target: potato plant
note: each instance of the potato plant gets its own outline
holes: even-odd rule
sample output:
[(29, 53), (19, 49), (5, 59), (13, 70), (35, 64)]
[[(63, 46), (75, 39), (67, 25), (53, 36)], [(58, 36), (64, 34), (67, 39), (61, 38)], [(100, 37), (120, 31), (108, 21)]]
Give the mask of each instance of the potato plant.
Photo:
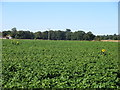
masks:
[[(13, 40), (15, 41), (9, 40), (3, 40), (2, 53), (2, 84), (3, 88), (120, 88), (120, 74), (118, 64), (119, 66), (118, 55), (118, 43), (114, 42), (103, 42), (95, 41), (97, 42), (87, 41), (66, 41), (38, 40)], [(16, 43), (19, 42), (19, 44)]]

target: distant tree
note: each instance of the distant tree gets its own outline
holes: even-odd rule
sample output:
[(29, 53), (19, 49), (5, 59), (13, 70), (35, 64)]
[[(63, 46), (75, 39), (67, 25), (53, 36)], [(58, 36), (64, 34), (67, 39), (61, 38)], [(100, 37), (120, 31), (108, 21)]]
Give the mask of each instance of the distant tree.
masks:
[(71, 32), (71, 29), (66, 29), (66, 32)]
[(103, 38), (106, 40), (110, 39), (109, 38), (109, 35), (107, 35)]
[(11, 37), (14, 38), (15, 38), (17, 33), (17, 29), (15, 27), (10, 30), (12, 30), (11, 33)]
[(118, 40), (120, 40), (120, 34), (118, 34)]
[(7, 30), (9, 31), (3, 31), (2, 33), (2, 37), (6, 37), (7, 35), (11, 35), (11, 31)]
[(86, 34), (83, 36), (83, 40), (89, 40), (89, 38), (90, 38), (88, 34)]
[(61, 38), (62, 36), (61, 40), (66, 40), (66, 32), (65, 31), (61, 31)]
[(96, 36), (94, 39), (94, 40), (99, 41), (101, 41), (101, 36)]
[(103, 35), (99, 37), (101, 37), (101, 40), (105, 40), (107, 38), (105, 37), (107, 36)]
[(109, 35), (109, 39), (112, 40), (113, 39), (113, 35)]
[(114, 34), (113, 36), (113, 40), (118, 40), (118, 35)]
[(57, 32), (56, 30), (56, 39), (58, 40), (62, 40), (62, 31), (58, 30)]
[(72, 34), (72, 32), (66, 32), (66, 40), (71, 40)]
[(71, 35), (71, 40), (77, 40), (76, 33), (77, 32), (72, 32)]
[(79, 31), (71, 32), (71, 29), (66, 29), (66, 31), (57, 30), (55, 31), (51, 30), (49, 31), (45, 31), (43, 32), (39, 31), (34, 33), (29, 31), (25, 31), (21, 30), (17, 31), (17, 30), (15, 27), (11, 29), (11, 32), (10, 30), (6, 31), (2, 31), (2, 36), (5, 37), (8, 35), (11, 35), (12, 38), (21, 39), (35, 39), (33, 38), (39, 39), (43, 39), (58, 40), (94, 40), (92, 39), (97, 40), (109, 40), (107, 39), (116, 40), (120, 40), (120, 33), (119, 35), (113, 34), (115, 35), (100, 35), (100, 36), (98, 35), (96, 36), (91, 32), (90, 31), (86, 33), (83, 31)]
[(51, 30), (49, 32), (49, 39), (52, 40), (56, 40), (56, 36), (55, 31)]
[(48, 39), (48, 31), (44, 31), (43, 33), (42, 31), (42, 38), (44, 39)]
[(84, 31), (78, 31), (76, 32), (77, 40), (84, 40), (83, 35), (84, 37), (85, 33)]
[(36, 39), (42, 39), (43, 37), (42, 36), (42, 32), (40, 31), (36, 32), (35, 31), (34, 35)]
[(19, 39), (24, 39), (25, 34), (24, 31), (17, 31), (17, 32), (14, 38)]
[(66, 40), (71, 40), (71, 30), (70, 29), (66, 29), (66, 33), (65, 31), (66, 35), (65, 33)]
[(26, 33), (25, 38), (30, 39), (34, 39), (34, 35), (33, 32), (27, 31), (26, 30), (25, 35)]
[(84, 35), (84, 39), (87, 40), (93, 40), (95, 37), (96, 36), (91, 33), (93, 32), (88, 31), (90, 32), (88, 32)]
[(33, 39), (34, 37), (34, 36), (33, 32), (28, 31), (24, 31), (20, 30), (22, 31), (17, 31), (16, 35), (15, 36), (16, 39)]

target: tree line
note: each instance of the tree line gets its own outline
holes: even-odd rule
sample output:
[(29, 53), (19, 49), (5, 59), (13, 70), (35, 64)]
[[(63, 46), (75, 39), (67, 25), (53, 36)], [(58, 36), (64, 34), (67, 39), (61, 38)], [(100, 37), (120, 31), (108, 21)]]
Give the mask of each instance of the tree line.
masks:
[(120, 36), (120, 35), (116, 35), (117, 34), (111, 35), (104, 35), (98, 36), (100, 35), (95, 35), (90, 31), (86, 33), (83, 31), (78, 31), (72, 32), (71, 29), (66, 29), (66, 31), (57, 30), (57, 31), (50, 30), (48, 31), (42, 31), (44, 32), (38, 31), (34, 33), (29, 31), (27, 31), (19, 30), (18, 32), (16, 28), (12, 28), (11, 30), (6, 31), (2, 31), (2, 37), (5, 37), (9, 35), (13, 38), (16, 39), (36, 39), (51, 40), (90, 40), (88, 41), (93, 40), (110, 40), (108, 39), (113, 40), (120, 40), (119, 36)]

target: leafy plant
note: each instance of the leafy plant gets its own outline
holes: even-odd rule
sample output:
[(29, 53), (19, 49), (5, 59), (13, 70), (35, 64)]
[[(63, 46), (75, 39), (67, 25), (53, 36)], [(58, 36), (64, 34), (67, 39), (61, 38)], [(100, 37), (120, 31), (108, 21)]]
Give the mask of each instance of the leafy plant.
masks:
[[(118, 52), (117, 48), (118, 43), (114, 42), (100, 42), (78, 41), (63, 41), (31, 40), (15, 40), (15, 42), (11, 43), (10, 44), (11, 40), (3, 40), (2, 63), (2, 84), (3, 88), (56, 88), (120, 88), (120, 81), (118, 65)], [(101, 54), (101, 53), (102, 48), (103, 49), (107, 50), (107, 51)], [(17, 42), (17, 41), (21, 42), (20, 43), (19, 45), (13, 44)]]

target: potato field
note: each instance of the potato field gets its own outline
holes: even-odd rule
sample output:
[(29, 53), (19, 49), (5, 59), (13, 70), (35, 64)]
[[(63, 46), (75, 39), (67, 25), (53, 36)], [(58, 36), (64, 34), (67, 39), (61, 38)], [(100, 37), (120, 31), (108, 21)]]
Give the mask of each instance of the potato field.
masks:
[(76, 41), (44, 40), (15, 40), (13, 39), (9, 40), (5, 39), (7, 40), (2, 40), (2, 87), (5, 88), (120, 88), (120, 74), (119, 69), (118, 50), (118, 42), (111, 42), (89, 41)]

